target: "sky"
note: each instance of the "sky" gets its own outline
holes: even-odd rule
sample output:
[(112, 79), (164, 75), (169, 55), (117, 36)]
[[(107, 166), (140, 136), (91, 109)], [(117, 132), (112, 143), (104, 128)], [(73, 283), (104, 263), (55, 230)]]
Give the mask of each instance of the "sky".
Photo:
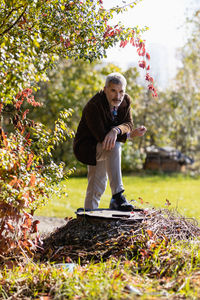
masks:
[[(200, 0), (143, 0), (137, 4), (134, 8), (130, 9), (126, 13), (118, 15), (113, 21), (113, 24), (120, 20), (124, 25), (132, 27), (137, 25), (141, 28), (145, 26), (149, 27), (148, 31), (144, 33), (142, 37), (146, 40), (146, 45), (147, 51), (151, 53), (152, 59), (151, 64), (154, 77), (157, 77), (161, 86), (166, 87), (170, 80), (175, 76), (177, 68), (180, 64), (180, 61), (177, 56), (177, 49), (183, 46), (186, 41), (185, 22), (191, 8), (199, 1), (199, 7), (200, 5)], [(112, 49), (107, 52), (107, 57), (106, 61), (116, 63), (124, 69), (131, 65), (137, 64), (138, 58), (136, 51), (132, 46), (127, 46), (123, 49), (118, 47)], [(106, 9), (116, 5), (123, 5), (122, 0), (104, 0), (103, 2)], [(125, 2), (129, 3), (132, 1), (127, 1)]]

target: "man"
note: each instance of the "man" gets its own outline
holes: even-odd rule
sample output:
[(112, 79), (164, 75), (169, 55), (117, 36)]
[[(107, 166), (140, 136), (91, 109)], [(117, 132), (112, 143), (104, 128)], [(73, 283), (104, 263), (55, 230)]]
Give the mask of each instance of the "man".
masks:
[(110, 209), (126, 211), (131, 211), (133, 207), (126, 199), (123, 194), (124, 190), (121, 171), (121, 142), (125, 142), (128, 138), (132, 138), (136, 136), (143, 136), (147, 129), (143, 126), (133, 129), (133, 125), (130, 106), (131, 102), (130, 97), (125, 93), (126, 85), (126, 79), (119, 73), (112, 73), (107, 76), (105, 84), (104, 90), (99, 92), (88, 102), (84, 108), (74, 141), (74, 152), (78, 160), (88, 165), (88, 185), (85, 200), (85, 209), (96, 209), (99, 205), (101, 197), (105, 190), (107, 182), (107, 175), (109, 178), (110, 186), (112, 193), (112, 198), (110, 204)]

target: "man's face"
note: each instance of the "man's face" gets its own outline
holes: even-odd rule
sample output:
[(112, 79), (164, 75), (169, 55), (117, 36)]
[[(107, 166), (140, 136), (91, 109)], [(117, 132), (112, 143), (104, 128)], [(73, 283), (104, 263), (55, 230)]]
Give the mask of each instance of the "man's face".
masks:
[(110, 82), (108, 86), (103, 88), (106, 95), (108, 101), (111, 106), (113, 106), (118, 107), (121, 103), (124, 97), (125, 91), (125, 87), (121, 84), (115, 84), (111, 82)]

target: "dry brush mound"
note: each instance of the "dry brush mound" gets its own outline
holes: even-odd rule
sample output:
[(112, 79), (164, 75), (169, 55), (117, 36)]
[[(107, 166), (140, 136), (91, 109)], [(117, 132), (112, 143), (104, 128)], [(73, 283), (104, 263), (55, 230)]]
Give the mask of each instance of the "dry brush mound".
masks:
[[(159, 210), (143, 210), (144, 217), (141, 222), (131, 222), (127, 220), (92, 223), (85, 219), (68, 219), (67, 224), (59, 228), (48, 236), (44, 238), (42, 247), (37, 253), (35, 258), (43, 262), (48, 261), (57, 263), (70, 262), (78, 262), (82, 264), (88, 263), (92, 261), (95, 263), (106, 260), (112, 257), (123, 259), (134, 259), (138, 265), (143, 262), (149, 260), (156, 255), (162, 257), (164, 265), (175, 256), (175, 251), (171, 244), (181, 241), (188, 244), (189, 241), (200, 238), (200, 227), (195, 219), (189, 219), (182, 216), (176, 211), (171, 211), (167, 209), (161, 209)], [(184, 265), (184, 255), (182, 255), (180, 265)], [(168, 270), (167, 266), (165, 269)]]

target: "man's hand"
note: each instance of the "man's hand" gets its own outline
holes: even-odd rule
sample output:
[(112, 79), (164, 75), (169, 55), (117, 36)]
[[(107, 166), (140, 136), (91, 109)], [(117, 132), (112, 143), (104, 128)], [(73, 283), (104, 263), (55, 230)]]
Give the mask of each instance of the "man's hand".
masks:
[(142, 126), (139, 127), (130, 132), (130, 138), (136, 137), (140, 137), (144, 135), (145, 134), (147, 130), (146, 127)]
[(117, 137), (118, 132), (117, 129), (113, 128), (112, 128), (105, 137), (103, 143), (102, 142), (103, 149), (108, 150), (112, 150), (110, 149), (114, 148)]

